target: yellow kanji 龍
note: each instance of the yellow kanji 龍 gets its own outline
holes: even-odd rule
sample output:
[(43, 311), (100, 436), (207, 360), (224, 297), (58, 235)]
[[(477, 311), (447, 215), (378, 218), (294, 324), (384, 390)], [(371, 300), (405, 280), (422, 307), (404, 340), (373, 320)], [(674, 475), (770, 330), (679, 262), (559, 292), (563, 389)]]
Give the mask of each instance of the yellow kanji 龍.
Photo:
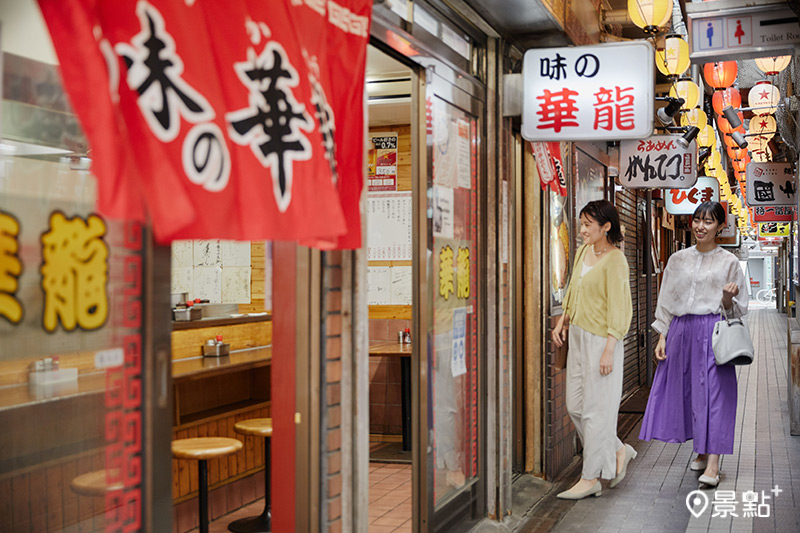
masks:
[(13, 324), (17, 324), (21, 321), (23, 314), (22, 303), (16, 298), (16, 292), (18, 288), (18, 278), (22, 270), (22, 264), (18, 256), (19, 244), (18, 238), (19, 232), (19, 221), (10, 214), (0, 211), (0, 315)]
[(470, 295), (470, 253), (469, 248), (465, 248), (459, 247), (457, 258), (457, 298), (468, 299)]
[(41, 238), (43, 263), (40, 269), (42, 276), (41, 286), (45, 296), (43, 322), (44, 328), (49, 332), (55, 332), (59, 319), (64, 330), (71, 331), (77, 326), (86, 330), (97, 329), (105, 323), (108, 313), (107, 281), (108, 273), (108, 247), (103, 238), (106, 233), (106, 224), (98, 215), (89, 215), (85, 220), (77, 216), (67, 219), (63, 213), (56, 211), (50, 215), (50, 228)]
[(439, 260), (440, 258), (439, 273), (439, 293), (446, 301), (454, 291), (454, 285), (453, 262), (454, 256), (452, 248), (448, 245), (441, 249)]

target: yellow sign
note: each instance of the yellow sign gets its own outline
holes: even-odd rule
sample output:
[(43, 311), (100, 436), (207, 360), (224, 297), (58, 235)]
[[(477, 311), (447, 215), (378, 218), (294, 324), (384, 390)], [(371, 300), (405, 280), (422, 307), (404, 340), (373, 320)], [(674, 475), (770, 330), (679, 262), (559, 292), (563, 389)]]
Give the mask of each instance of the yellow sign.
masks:
[(98, 215), (89, 215), (85, 220), (77, 216), (68, 219), (61, 211), (51, 213), (49, 230), (41, 236), (42, 253), (41, 286), (45, 295), (43, 319), (44, 330), (54, 332), (59, 322), (67, 332), (79, 327), (85, 330), (97, 329), (105, 323), (108, 313), (107, 281), (109, 248), (103, 239), (106, 233), (106, 224)]
[(452, 248), (449, 245), (442, 248), (439, 257), (440, 261), (439, 268), (439, 293), (446, 301), (454, 291), (454, 273), (453, 264), (454, 256)]
[(758, 233), (760, 237), (780, 237), (789, 236), (790, 234), (791, 222), (764, 222), (758, 224)]
[(18, 288), (18, 278), (22, 271), (22, 263), (18, 256), (19, 246), (18, 238), (20, 229), (18, 220), (10, 214), (0, 211), (0, 316), (14, 324), (18, 324), (21, 320), (23, 315), (22, 304), (16, 296), (16, 292)]
[(464, 299), (468, 299), (470, 295), (470, 252), (469, 248), (463, 248), (459, 247), (457, 259), (457, 298)]

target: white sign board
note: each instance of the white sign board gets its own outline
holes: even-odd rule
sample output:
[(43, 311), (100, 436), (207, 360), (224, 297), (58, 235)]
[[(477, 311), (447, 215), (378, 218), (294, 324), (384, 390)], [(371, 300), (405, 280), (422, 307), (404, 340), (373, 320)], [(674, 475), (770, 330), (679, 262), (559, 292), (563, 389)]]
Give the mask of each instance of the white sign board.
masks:
[(678, 137), (671, 135), (656, 135), (644, 140), (624, 141), (620, 143), (620, 168), (619, 181), (626, 188), (671, 188), (684, 189), (693, 186), (697, 179), (696, 156), (697, 150), (695, 141), (691, 142), (687, 148), (682, 148), (677, 142)]
[(686, 3), (690, 32), (690, 59), (695, 60), (740, 60), (745, 58), (784, 55), (792, 52), (792, 47), (800, 43), (800, 28), (797, 15), (783, 2), (754, 2), (750, 0), (727, 0), (722, 2), (706, 3)]
[(369, 261), (382, 260), (412, 260), (412, 199), (411, 192), (382, 192), (368, 194), (367, 201), (367, 257)]
[(611, 140), (648, 138), (653, 131), (654, 83), (654, 50), (648, 40), (562, 48), (541, 48), (526, 50), (523, 62), (523, 91), (522, 136), (529, 141)]
[(718, 237), (722, 239), (727, 238), (735, 238), (737, 233), (737, 217), (731, 213), (727, 213), (726, 224), (725, 228), (720, 232)]
[(718, 181), (714, 178), (703, 176), (697, 178), (696, 183), (689, 189), (670, 189), (666, 191), (666, 195), (665, 205), (667, 212), (674, 215), (682, 215), (693, 214), (699, 205), (704, 202), (711, 201), (720, 202), (719, 185)]
[(750, 162), (746, 168), (746, 179), (747, 203), (750, 207), (784, 205), (793, 205), (797, 204), (796, 186), (792, 163), (766, 163)]

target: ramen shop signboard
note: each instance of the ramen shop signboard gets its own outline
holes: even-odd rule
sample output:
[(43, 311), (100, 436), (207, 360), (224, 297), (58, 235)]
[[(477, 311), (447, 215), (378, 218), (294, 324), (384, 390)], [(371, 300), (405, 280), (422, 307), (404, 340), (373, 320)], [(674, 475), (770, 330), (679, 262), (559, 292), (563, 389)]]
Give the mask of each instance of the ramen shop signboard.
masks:
[(653, 67), (654, 49), (647, 40), (565, 48), (538, 48), (525, 51), (523, 66), (523, 93), (522, 136), (531, 141), (614, 140), (649, 138), (653, 131), (654, 80)]

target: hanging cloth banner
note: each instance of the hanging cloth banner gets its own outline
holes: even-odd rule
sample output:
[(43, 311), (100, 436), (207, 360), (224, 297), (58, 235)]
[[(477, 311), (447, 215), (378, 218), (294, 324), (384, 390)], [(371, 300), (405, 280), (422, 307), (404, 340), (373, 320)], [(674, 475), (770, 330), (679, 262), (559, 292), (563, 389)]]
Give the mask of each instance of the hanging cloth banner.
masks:
[(182, 0), (38, 0), (57, 52), (66, 90), (90, 142), (94, 173), (98, 178), (98, 208), (110, 217), (152, 221), (159, 242), (183, 239), (293, 240), (323, 248), (358, 248), (361, 244), (359, 205), (363, 186), (363, 89), (372, 2), (368, 0), (341, 0), (324, 2), (236, 0), (224, 2), (190, 2)]
[(562, 196), (567, 196), (566, 183), (566, 178), (564, 174), (563, 162), (561, 158), (559, 142), (531, 142), (532, 151), (535, 158), (540, 179), (542, 189), (545, 190), (549, 187), (553, 192)]

